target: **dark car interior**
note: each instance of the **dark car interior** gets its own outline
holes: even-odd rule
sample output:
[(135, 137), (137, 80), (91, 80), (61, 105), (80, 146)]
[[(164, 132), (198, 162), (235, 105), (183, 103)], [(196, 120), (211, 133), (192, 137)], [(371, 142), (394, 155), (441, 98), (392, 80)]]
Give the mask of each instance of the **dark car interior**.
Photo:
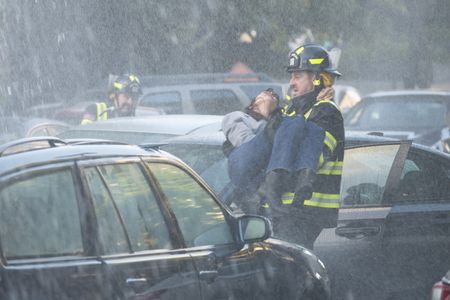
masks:
[(447, 198), (450, 191), (450, 181), (449, 174), (450, 166), (443, 159), (442, 164), (439, 164), (422, 152), (416, 151), (411, 151), (406, 160), (401, 179), (399, 183), (398, 188), (394, 202), (406, 203), (427, 202), (435, 202)]

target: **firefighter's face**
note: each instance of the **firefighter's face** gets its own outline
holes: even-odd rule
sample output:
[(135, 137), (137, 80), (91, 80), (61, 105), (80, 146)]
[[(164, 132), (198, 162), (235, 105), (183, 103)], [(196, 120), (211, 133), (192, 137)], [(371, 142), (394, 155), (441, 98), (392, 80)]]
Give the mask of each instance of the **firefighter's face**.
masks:
[(118, 94), (116, 98), (116, 109), (123, 115), (127, 115), (131, 113), (133, 109), (133, 99), (131, 95), (127, 94)]
[(313, 81), (314, 77), (314, 73), (306, 71), (302, 71), (298, 72), (293, 72), (291, 73), (291, 77), (289, 82), (291, 89), (291, 95), (292, 97), (296, 97), (307, 93), (312, 91), (314, 88)]

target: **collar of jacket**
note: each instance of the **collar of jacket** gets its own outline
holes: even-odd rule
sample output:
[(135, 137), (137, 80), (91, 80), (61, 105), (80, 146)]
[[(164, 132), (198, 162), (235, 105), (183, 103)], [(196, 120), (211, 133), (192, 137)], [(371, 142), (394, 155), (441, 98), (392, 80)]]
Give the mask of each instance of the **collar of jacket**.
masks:
[(252, 110), (248, 107), (246, 107), (244, 111), (245, 113), (249, 115), (256, 120), (259, 121), (265, 119), (263, 120), (267, 119), (262, 115), (261, 114), (256, 112)]
[(291, 101), (298, 103), (297, 109), (299, 109), (295, 112), (299, 115), (303, 115), (311, 109), (316, 102), (317, 101), (317, 97), (321, 89), (314, 89), (314, 90), (305, 94), (292, 98)]

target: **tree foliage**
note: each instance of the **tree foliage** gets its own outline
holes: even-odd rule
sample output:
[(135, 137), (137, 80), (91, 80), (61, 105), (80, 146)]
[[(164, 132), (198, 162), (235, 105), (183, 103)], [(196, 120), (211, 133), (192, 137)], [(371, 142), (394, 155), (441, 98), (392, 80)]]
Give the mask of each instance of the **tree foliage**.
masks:
[[(289, 49), (288, 40), (309, 30), (315, 41), (329, 46), (338, 45), (343, 49), (339, 68), (349, 78), (390, 78), (414, 86), (430, 77), (432, 63), (449, 63), (448, 42), (450, 38), (450, 2), (446, 0), (382, 0), (378, 1), (360, 0), (296, 0), (240, 1), (198, 0), (172, 1), (140, 0), (129, 1), (85, 0), (44, 0), (9, 2), (2, 0), (0, 4), (0, 92), (3, 98), (21, 106), (58, 99), (68, 99), (78, 91), (101, 84), (109, 73), (134, 72), (138, 74), (159, 74), (226, 71), (237, 61), (245, 62), (256, 71), (266, 72), (277, 77), (282, 77)], [(242, 33), (251, 33), (251, 43), (239, 41)]]

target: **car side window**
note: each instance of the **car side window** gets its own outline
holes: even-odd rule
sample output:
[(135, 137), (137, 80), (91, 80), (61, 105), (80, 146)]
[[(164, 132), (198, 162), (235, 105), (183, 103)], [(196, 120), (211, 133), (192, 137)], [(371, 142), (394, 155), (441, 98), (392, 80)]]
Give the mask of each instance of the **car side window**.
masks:
[(230, 90), (194, 90), (190, 92), (191, 97), (194, 108), (196, 114), (208, 114), (223, 115), (230, 112), (238, 110), (242, 110), (243, 105), (234, 92)]
[(393, 145), (385, 145), (369, 146), (346, 149), (344, 158), (343, 171), (341, 185), (341, 199), (343, 206), (372, 206), (381, 204), (386, 183), (395, 158), (400, 147), (397, 143)]
[(146, 94), (141, 100), (139, 104), (141, 106), (158, 108), (162, 110), (167, 114), (182, 114), (182, 104), (181, 97), (180, 93), (176, 92), (162, 92), (160, 93), (154, 93)]
[(405, 162), (404, 170), (403, 168), (397, 195), (395, 202), (413, 203), (439, 201), (447, 198), (449, 189), (448, 187), (450, 182), (447, 173), (449, 168), (448, 163), (443, 162), (441, 163), (434, 160), (424, 152), (410, 152)]
[(79, 211), (72, 173), (70, 169), (61, 170), (43, 173), (36, 173), (29, 177), (12, 181), (3, 186), (0, 191), (0, 237), (4, 255), (8, 258), (19, 258), (26, 257), (71, 255), (83, 253), (82, 236)]
[[(167, 226), (162, 213), (148, 181), (139, 165), (135, 163), (125, 163), (121, 164), (103, 165), (86, 169), (85, 174), (94, 200), (94, 204), (99, 230), (100, 238), (106, 254), (142, 251), (156, 249), (171, 249), (172, 245)], [(125, 234), (127, 234), (131, 245), (130, 250)], [(126, 233), (122, 230), (121, 221), (125, 225)]]
[(211, 196), (193, 177), (177, 166), (163, 163), (149, 163), (149, 167), (157, 179), (161, 188), (167, 199), (177, 219), (177, 221), (183, 235), (185, 242), (188, 247), (207, 245), (229, 244), (234, 241), (228, 224), (225, 219), (225, 216), (221, 208)]

